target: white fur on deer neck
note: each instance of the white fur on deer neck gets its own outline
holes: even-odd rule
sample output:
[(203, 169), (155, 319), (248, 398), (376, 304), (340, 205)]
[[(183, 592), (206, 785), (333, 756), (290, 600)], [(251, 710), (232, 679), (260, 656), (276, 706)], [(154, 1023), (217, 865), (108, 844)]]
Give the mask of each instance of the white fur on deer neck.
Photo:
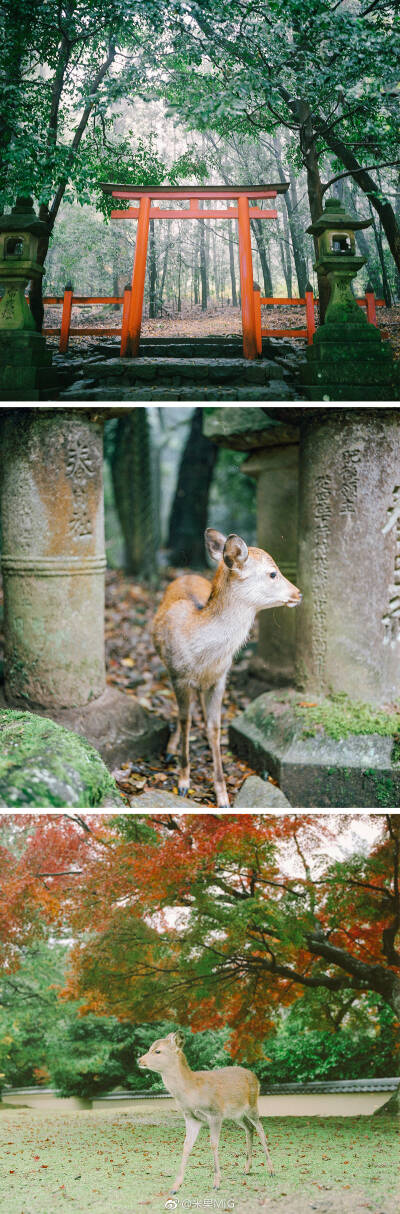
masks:
[[(232, 602), (221, 611), (211, 607), (197, 608), (191, 603), (183, 600), (175, 604), (171, 634), (165, 636), (163, 649), (166, 663), (176, 677), (184, 677), (192, 687), (203, 689), (213, 685), (230, 667), (234, 654), (240, 650), (248, 636), (255, 618), (255, 609), (246, 604), (241, 604), (239, 610), (237, 603)], [(196, 627), (192, 628), (192, 618), (196, 611)], [(167, 625), (166, 632), (170, 633)]]

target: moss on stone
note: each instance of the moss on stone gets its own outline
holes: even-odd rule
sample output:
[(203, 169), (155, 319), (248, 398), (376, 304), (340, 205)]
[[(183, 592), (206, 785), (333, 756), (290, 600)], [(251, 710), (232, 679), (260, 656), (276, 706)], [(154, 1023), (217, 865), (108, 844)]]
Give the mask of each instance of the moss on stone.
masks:
[(334, 739), (339, 740), (351, 734), (377, 734), (384, 736), (400, 737), (400, 712), (391, 713), (381, 709), (376, 709), (369, 705), (359, 701), (353, 701), (344, 693), (337, 693), (322, 701), (306, 705), (298, 703), (295, 707), (295, 713), (303, 722), (302, 737), (316, 736), (318, 726), (322, 726), (326, 734)]
[(377, 807), (393, 808), (396, 803), (397, 791), (394, 780), (389, 776), (382, 775), (371, 769), (365, 772), (365, 774), (373, 784), (374, 788), (376, 803)]
[(272, 731), (276, 725), (276, 716), (272, 713), (266, 713), (260, 705), (256, 701), (255, 703), (254, 711), (251, 711), (253, 705), (250, 705), (249, 717), (256, 726), (260, 729), (268, 736)]
[(4, 807), (77, 807), (84, 808), (121, 805), (122, 801), (115, 783), (97, 751), (83, 738), (46, 718), (19, 710), (0, 710), (0, 732), (1, 742), (0, 765), (0, 805)]

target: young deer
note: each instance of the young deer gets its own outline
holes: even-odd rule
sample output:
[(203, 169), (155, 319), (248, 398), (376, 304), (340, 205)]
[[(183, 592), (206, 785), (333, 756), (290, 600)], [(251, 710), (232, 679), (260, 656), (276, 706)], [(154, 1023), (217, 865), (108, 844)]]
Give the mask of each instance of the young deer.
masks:
[(259, 1081), (252, 1071), (240, 1066), (224, 1067), (209, 1071), (191, 1071), (181, 1047), (184, 1038), (178, 1031), (154, 1042), (147, 1053), (138, 1060), (139, 1068), (160, 1072), (166, 1088), (175, 1098), (185, 1120), (186, 1132), (180, 1169), (171, 1192), (176, 1193), (183, 1181), (188, 1157), (195, 1143), (202, 1125), (208, 1124), (214, 1160), (214, 1188), (219, 1189), (220, 1175), (218, 1145), (223, 1118), (235, 1119), (246, 1131), (246, 1175), (251, 1169), (253, 1134), (256, 1129), (263, 1147), (270, 1173), (274, 1174), (263, 1127), (260, 1120), (258, 1108)]
[(205, 578), (197, 575), (184, 575), (169, 585), (154, 619), (154, 639), (155, 645), (167, 668), (175, 693), (178, 706), (178, 725), (169, 743), (169, 754), (175, 754), (181, 743), (181, 758), (178, 794), (184, 796), (190, 786), (189, 743), (192, 698), (195, 691), (199, 693), (213, 759), (214, 779), (217, 806), (228, 808), (229, 804), (220, 755), (220, 724), (221, 708), (227, 674), (235, 654), (243, 645), (251, 629), (256, 614), (259, 610), (287, 605), (294, 608), (301, 600), (301, 592), (284, 577), (271, 556), (261, 549), (248, 547), (243, 539), (234, 533), (227, 537), (209, 527), (204, 534), (207, 553), (218, 565), (212, 584)]

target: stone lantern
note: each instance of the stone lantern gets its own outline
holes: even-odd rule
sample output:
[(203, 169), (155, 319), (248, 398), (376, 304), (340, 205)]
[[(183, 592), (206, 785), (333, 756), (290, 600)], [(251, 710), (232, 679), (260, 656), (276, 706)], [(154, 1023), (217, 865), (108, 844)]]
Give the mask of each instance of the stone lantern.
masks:
[(391, 348), (387, 342), (383, 342), (379, 330), (368, 322), (351, 289), (352, 280), (365, 263), (365, 259), (357, 254), (354, 233), (371, 225), (372, 220), (355, 220), (337, 199), (327, 199), (322, 216), (306, 230), (318, 239), (318, 258), (313, 267), (329, 279), (330, 296), (324, 322), (315, 333), (312, 344), (307, 351), (307, 364), (302, 373), (310, 398), (315, 400), (390, 399), (397, 398), (396, 386), (397, 381)]
[(306, 230), (316, 237), (318, 242), (318, 259), (315, 264), (314, 268), (328, 277), (331, 293), (324, 323), (345, 321), (362, 325), (367, 322), (363, 312), (359, 307), (350, 288), (352, 280), (365, 263), (365, 259), (356, 253), (354, 232), (372, 225), (372, 220), (357, 221), (350, 216), (340, 202), (335, 199), (327, 199), (323, 213), (316, 222)]
[(51, 362), (51, 355), (46, 348), (45, 338), (36, 331), (35, 322), (25, 297), (25, 292), (29, 281), (41, 278), (44, 270), (37, 260), (39, 238), (47, 233), (46, 224), (35, 215), (31, 198), (19, 197), (11, 213), (0, 218), (0, 283), (5, 289), (0, 304), (0, 399), (7, 399), (11, 396), (15, 399), (23, 398), (37, 399), (39, 393), (37, 389), (38, 368), (49, 366)]

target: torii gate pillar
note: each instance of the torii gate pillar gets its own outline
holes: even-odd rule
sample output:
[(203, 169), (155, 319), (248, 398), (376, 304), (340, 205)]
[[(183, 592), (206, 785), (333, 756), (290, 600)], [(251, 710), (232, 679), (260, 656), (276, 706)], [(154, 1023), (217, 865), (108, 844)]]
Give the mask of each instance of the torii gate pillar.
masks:
[(121, 342), (121, 355), (137, 357), (139, 352), (139, 347), (144, 296), (149, 226), (151, 203), (151, 196), (144, 196), (140, 200), (134, 264), (132, 278), (132, 285), (128, 318), (128, 330), (124, 341), (123, 338), (124, 350)]
[(257, 357), (257, 345), (255, 315), (252, 254), (249, 206), (248, 196), (239, 196), (238, 201), (239, 262), (240, 266), (241, 300), (243, 339), (243, 353), (245, 358), (252, 360)]

